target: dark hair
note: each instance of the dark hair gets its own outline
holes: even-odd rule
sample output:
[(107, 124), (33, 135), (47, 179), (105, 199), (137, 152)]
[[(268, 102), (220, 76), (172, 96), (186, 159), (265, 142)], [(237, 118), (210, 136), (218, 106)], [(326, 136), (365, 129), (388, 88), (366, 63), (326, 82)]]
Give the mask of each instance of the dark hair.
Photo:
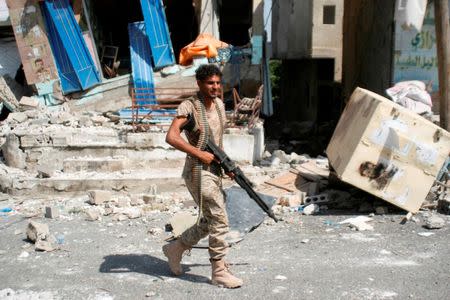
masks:
[(196, 71), (196, 79), (201, 81), (205, 80), (210, 77), (215, 75), (221, 77), (222, 77), (222, 73), (219, 68), (216, 65), (212, 64), (202, 64), (204, 65), (200, 65)]

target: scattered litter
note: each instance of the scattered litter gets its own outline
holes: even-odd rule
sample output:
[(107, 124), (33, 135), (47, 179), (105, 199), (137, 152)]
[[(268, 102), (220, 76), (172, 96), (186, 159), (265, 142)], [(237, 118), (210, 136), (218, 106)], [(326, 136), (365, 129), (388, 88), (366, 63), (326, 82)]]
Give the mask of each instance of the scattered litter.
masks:
[(431, 236), (435, 234), (434, 232), (419, 232), (418, 235), (420, 236), (427, 237)]
[(366, 223), (373, 220), (372, 218), (364, 216), (357, 216), (359, 217), (350, 218), (343, 221), (339, 222), (339, 224), (349, 224), (349, 227), (354, 228), (359, 231), (370, 230), (374, 230), (373, 226)]

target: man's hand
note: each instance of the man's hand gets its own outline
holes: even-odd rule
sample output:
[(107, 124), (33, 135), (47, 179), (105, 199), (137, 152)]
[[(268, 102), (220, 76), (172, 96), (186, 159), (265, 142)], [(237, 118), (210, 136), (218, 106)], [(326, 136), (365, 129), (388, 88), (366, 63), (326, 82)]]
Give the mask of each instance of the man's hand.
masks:
[(205, 151), (201, 151), (197, 156), (200, 161), (205, 164), (210, 165), (215, 159), (214, 155), (209, 152)]

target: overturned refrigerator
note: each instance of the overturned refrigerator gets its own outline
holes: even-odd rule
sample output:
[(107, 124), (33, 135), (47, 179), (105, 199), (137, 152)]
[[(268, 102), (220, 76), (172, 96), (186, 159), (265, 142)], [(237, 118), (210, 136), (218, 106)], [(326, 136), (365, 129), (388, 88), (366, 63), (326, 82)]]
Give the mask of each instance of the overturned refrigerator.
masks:
[(358, 87), (353, 93), (341, 117), (330, 142), (327, 148), (327, 154), (331, 165), (340, 179), (410, 212), (416, 213), (421, 206), (441, 169), (449, 155), (450, 147), (450, 133), (419, 115), (377, 94)]

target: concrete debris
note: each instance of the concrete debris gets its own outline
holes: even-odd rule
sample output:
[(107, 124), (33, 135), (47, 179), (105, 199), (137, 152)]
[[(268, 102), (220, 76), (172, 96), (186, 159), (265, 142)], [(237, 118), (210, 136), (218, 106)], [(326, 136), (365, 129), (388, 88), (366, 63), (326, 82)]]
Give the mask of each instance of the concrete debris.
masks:
[(434, 232), (419, 232), (418, 235), (420, 236), (427, 237), (431, 236), (435, 234)]
[(101, 220), (101, 213), (99, 209), (95, 207), (90, 207), (85, 210), (86, 218), (86, 220), (90, 221), (94, 221)]
[(16, 135), (11, 133), (6, 136), (6, 140), (4, 144), (3, 144), (1, 148), (6, 165), (13, 168), (21, 169), (25, 169), (26, 164), (25, 163), (25, 155), (22, 149), (20, 149), (20, 143), (19, 139)]
[(57, 249), (51, 242), (44, 240), (37, 240), (35, 244), (35, 250), (38, 251), (42, 251), (49, 252), (53, 251)]
[(12, 91), (8, 83), (10, 81), (2, 75), (0, 78), (0, 98), (5, 105), (8, 109), (8, 110), (13, 111), (17, 110), (19, 106), (19, 104), (16, 97)]
[(318, 205), (314, 203), (312, 204), (310, 204), (304, 207), (302, 212), (303, 212), (304, 215), (311, 215), (315, 214), (320, 211), (319, 205)]
[(314, 196), (318, 195), (320, 191), (320, 187), (318, 182), (313, 182), (309, 184), (308, 187), (307, 195), (310, 196)]
[(163, 229), (158, 227), (153, 227), (155, 228), (150, 228), (147, 232), (152, 235), (159, 235), (163, 233), (164, 231)]
[(329, 202), (328, 194), (319, 194), (321, 195), (313, 196), (309, 196), (304, 199), (304, 204), (306, 205), (314, 203), (325, 203)]
[(129, 219), (133, 219), (140, 218), (142, 216), (142, 212), (140, 208), (136, 207), (130, 207), (125, 209), (124, 209), (122, 213), (128, 217)]
[(430, 229), (439, 229), (444, 227), (445, 225), (445, 220), (438, 216), (434, 215), (433, 215), (429, 217), (428, 217), (425, 222), (425, 228)]
[(40, 178), (49, 178), (53, 177), (55, 171), (52, 167), (43, 165), (39, 165), (37, 168), (38, 176)]
[(25, 251), (22, 251), (20, 255), (19, 254), (18, 258), (25, 258), (29, 257), (30, 253), (29, 255), (29, 252)]
[(20, 101), (19, 103), (22, 107), (29, 108), (36, 108), (38, 107), (40, 103), (39, 100), (33, 97), (31, 97), (23, 96)]
[(109, 201), (110, 201), (111, 197), (111, 193), (110, 191), (100, 190), (92, 190), (88, 192), (89, 199), (89, 203), (93, 205), (100, 205)]
[(275, 280), (278, 280), (283, 281), (287, 279), (287, 277), (283, 275), (277, 275), (276, 277), (275, 275)]
[(50, 235), (49, 228), (47, 224), (44, 224), (33, 221), (29, 221), (26, 231), (27, 238), (33, 242), (35, 242), (39, 240), (46, 240)]
[(19, 123), (22, 123), (28, 120), (28, 117), (26, 113), (22, 112), (13, 112), (8, 115), (7, 121), (11, 121)]
[(373, 226), (366, 223), (373, 220), (372, 218), (364, 216), (359, 216), (357, 217), (345, 219), (344, 221), (339, 222), (339, 224), (349, 224), (349, 227), (354, 228), (358, 231), (362, 231), (369, 230), (371, 231), (374, 230)]
[(45, 206), (45, 216), (46, 218), (55, 219), (59, 217), (60, 213), (59, 214), (59, 209), (55, 207), (51, 206), (47, 206), (46, 208)]
[(303, 201), (305, 193), (301, 192), (297, 192), (299, 193), (291, 193), (283, 195), (278, 201), (278, 204), (282, 206), (292, 207), (296, 207), (304, 203), (303, 202)]

